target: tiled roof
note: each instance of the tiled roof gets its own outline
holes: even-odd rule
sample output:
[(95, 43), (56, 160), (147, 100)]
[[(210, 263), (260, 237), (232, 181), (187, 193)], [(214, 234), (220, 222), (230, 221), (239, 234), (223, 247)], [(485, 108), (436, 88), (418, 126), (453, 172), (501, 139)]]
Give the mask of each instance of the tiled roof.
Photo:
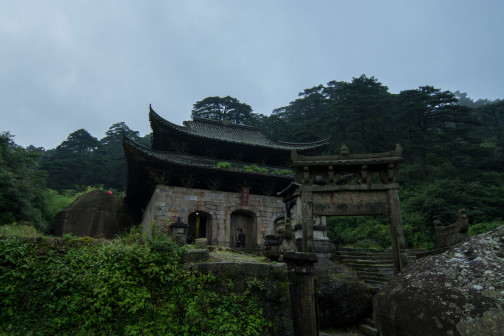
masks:
[(245, 171), (245, 166), (243, 162), (235, 162), (225, 161), (230, 163), (231, 167), (227, 169), (219, 168), (216, 166), (221, 160), (204, 157), (194, 156), (162, 151), (157, 151), (143, 146), (130, 139), (125, 136), (123, 142), (127, 156), (131, 153), (135, 155), (139, 154), (143, 156), (157, 160), (173, 165), (184, 167), (191, 167), (229, 172), (250, 175), (273, 176), (277, 178), (292, 180), (293, 176), (291, 174), (287, 175), (283, 175), (279, 174), (279, 171), (288, 169), (284, 167), (277, 167), (258, 165), (259, 168), (265, 169), (268, 171)]
[(402, 155), (402, 148), (398, 143), (395, 150), (393, 151), (379, 153), (357, 154), (352, 154), (325, 156), (309, 156), (299, 155), (295, 152), (291, 152), (291, 158), (293, 162), (293, 166), (322, 166), (326, 165), (343, 166), (370, 164), (377, 164), (400, 163), (404, 162)]
[(185, 121), (183, 126), (174, 124), (164, 119), (160, 116), (150, 107), (149, 116), (153, 130), (156, 124), (164, 128), (168, 128), (176, 132), (180, 132), (204, 139), (209, 139), (252, 146), (289, 151), (294, 150), (301, 151), (314, 149), (326, 146), (329, 142), (329, 138), (320, 141), (308, 143), (303, 143), (277, 142), (267, 139), (256, 127), (231, 124), (224, 124), (223, 122), (199, 118), (195, 118), (191, 121)]

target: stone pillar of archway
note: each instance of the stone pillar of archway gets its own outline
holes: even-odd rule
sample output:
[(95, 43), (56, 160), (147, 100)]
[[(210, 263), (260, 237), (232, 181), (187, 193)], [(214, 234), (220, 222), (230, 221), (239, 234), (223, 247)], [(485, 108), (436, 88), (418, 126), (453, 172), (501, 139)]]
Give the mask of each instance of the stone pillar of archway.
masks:
[(397, 189), (388, 189), (387, 192), (387, 196), (389, 207), (389, 213), (388, 218), (390, 226), (392, 247), (392, 252), (394, 264), (394, 272), (397, 273), (403, 270), (403, 268), (408, 264), (408, 258), (406, 252), (405, 253), (406, 246), (402, 224), (401, 211), (399, 197)]

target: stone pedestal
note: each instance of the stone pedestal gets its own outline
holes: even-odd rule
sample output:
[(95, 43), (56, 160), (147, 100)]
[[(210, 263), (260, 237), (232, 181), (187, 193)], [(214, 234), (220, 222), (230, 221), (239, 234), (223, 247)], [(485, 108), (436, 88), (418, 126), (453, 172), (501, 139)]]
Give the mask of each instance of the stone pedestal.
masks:
[(315, 285), (313, 275), (313, 266), (317, 261), (317, 256), (313, 253), (303, 253), (290, 251), (284, 253), (283, 258), (286, 263), (288, 268), (289, 286), (294, 331), (296, 336), (318, 336), (316, 309), (317, 305), (315, 293)]

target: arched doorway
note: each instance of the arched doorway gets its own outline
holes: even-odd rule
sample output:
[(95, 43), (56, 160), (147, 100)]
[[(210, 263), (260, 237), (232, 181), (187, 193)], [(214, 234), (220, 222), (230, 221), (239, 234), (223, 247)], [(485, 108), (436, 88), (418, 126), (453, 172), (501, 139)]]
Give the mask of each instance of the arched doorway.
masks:
[(189, 227), (188, 230), (188, 242), (197, 238), (207, 238), (208, 243), (211, 244), (212, 240), (211, 233), (212, 232), (211, 227), (211, 216), (207, 213), (197, 211), (199, 212), (194, 212), (189, 215), (188, 220)]
[(252, 212), (243, 210), (236, 210), (231, 215), (231, 247), (236, 247), (238, 235), (241, 229), (245, 235), (245, 248), (252, 248), (256, 247), (257, 243), (256, 215)]

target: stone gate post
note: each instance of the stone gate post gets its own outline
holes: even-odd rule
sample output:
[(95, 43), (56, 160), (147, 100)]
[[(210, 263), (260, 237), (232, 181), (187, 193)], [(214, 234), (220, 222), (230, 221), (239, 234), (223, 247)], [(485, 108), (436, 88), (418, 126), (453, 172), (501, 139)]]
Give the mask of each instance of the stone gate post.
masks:
[(288, 268), (289, 286), (294, 331), (296, 336), (318, 336), (317, 315), (317, 303), (315, 289), (315, 284), (313, 274), (313, 266), (317, 261), (317, 256), (313, 253), (305, 253), (290, 251), (292, 252), (285, 252), (283, 256)]

